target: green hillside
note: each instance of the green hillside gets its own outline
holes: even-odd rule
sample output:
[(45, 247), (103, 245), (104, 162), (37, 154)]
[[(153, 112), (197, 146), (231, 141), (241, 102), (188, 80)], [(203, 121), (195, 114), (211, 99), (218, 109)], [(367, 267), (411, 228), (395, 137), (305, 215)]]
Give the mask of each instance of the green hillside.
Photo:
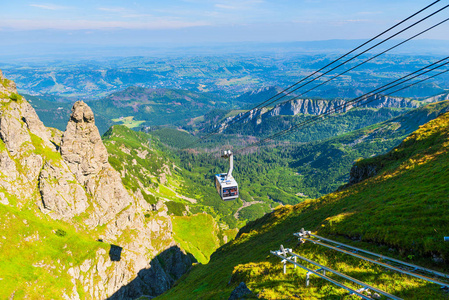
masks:
[[(36, 212), (35, 203), (32, 201), (19, 209), (4, 205), (0, 205), (0, 221), (1, 225), (0, 242), (0, 262), (0, 287), (0, 299), (27, 299), (40, 299), (47, 298), (56, 299), (61, 297), (61, 293), (71, 294), (73, 285), (68, 270), (72, 267), (78, 266), (88, 259), (94, 259), (99, 249), (106, 254), (110, 249), (110, 244), (97, 242), (92, 233), (78, 230), (66, 222), (53, 220), (49, 217)], [(85, 293), (82, 289), (78, 289), (78, 293), (83, 296)]]
[[(220, 96), (204, 93), (200, 93), (177, 89), (150, 89), (138, 87), (130, 87), (122, 91), (114, 93), (102, 99), (88, 102), (96, 116), (100, 116), (117, 124), (129, 124), (126, 118), (132, 117), (134, 123), (129, 125), (133, 126), (175, 125), (186, 124), (191, 119), (202, 115), (214, 108), (226, 108), (231, 107)], [(99, 132), (104, 132), (102, 127)]]
[(436, 285), (407, 276), (387, 271), (383, 268), (324, 249), (310, 243), (298, 244), (292, 234), (303, 228), (342, 242), (445, 272), (449, 271), (446, 264), (437, 263), (449, 259), (449, 247), (443, 243), (443, 237), (449, 233), (449, 218), (447, 214), (447, 204), (449, 189), (449, 154), (447, 150), (449, 143), (449, 112), (420, 127), (397, 147), (385, 155), (358, 162), (358, 168), (373, 166), (379, 171), (377, 175), (350, 187), (315, 200), (309, 200), (294, 206), (284, 206), (242, 228), (236, 239), (218, 249), (212, 256), (209, 264), (197, 266), (180, 280), (176, 286), (157, 299), (227, 299), (234, 288), (243, 280), (258, 298), (277, 299), (312, 298), (335, 299), (352, 299), (345, 291), (325, 281), (312, 277), (310, 289), (305, 287), (305, 272), (289, 268), (288, 273), (283, 275), (280, 260), (270, 255), (269, 251), (279, 249), (280, 244), (293, 249), (298, 254), (312, 259), (405, 299), (448, 299), (448, 294)]

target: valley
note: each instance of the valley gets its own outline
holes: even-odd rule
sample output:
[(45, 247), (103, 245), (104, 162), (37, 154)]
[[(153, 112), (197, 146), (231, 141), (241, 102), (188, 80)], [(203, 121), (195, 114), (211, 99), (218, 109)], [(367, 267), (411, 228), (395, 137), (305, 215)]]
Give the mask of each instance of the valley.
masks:
[(424, 266), (447, 273), (447, 246), (442, 242), (449, 225), (443, 207), (447, 206), (447, 153), (449, 113), (445, 113), (417, 129), (395, 148), (383, 155), (358, 161), (353, 168), (366, 169), (372, 166), (376, 171), (361, 182), (314, 200), (308, 200), (296, 205), (286, 205), (243, 227), (235, 239), (217, 250), (207, 265), (194, 267), (186, 278), (159, 299), (192, 298), (225, 299), (243, 281), (252, 292), (247, 298), (283, 299), (303, 297), (308, 298), (351, 299), (347, 292), (324, 280), (311, 276), (309, 288), (305, 286), (305, 271), (289, 266), (287, 274), (283, 274), (281, 260), (270, 254), (270, 250), (277, 250), (281, 244), (294, 250), (294, 252), (373, 285), (404, 299), (447, 299), (447, 292), (438, 286), (394, 272), (387, 271), (383, 268), (309, 243), (299, 243), (293, 234), (303, 228), (344, 243)]
[[(438, 241), (447, 226), (439, 210), (444, 201), (434, 202), (434, 196), (441, 200), (446, 189), (444, 174), (437, 181), (425, 180), (415, 186), (416, 192), (408, 192), (408, 176), (419, 177), (424, 171), (442, 175), (445, 164), (445, 127), (449, 105), (449, 95), (444, 80), (434, 89), (422, 84), (419, 96), (411, 89), (406, 96), (376, 95), (369, 104), (343, 111), (290, 134), (235, 155), (234, 177), (239, 184), (239, 200), (221, 201), (213, 185), (213, 175), (228, 170), (227, 162), (219, 157), (224, 150), (239, 149), (343, 105), (357, 92), (349, 92), (340, 97), (328, 92), (325, 97), (291, 99), (292, 94), (281, 102), (246, 115), (244, 110), (282, 91), (276, 86), (260, 87), (244, 75), (245, 80), (230, 79), (218, 81), (216, 88), (187, 90), (185, 86), (155, 88), (122, 84), (123, 90), (85, 95), (99, 98), (74, 102), (79, 95), (69, 95), (56, 91), (19, 95), (13, 82), (4, 78), (2, 82), (2, 109), (0, 133), (3, 142), (0, 169), (2, 175), (1, 218), (4, 230), (2, 248), (19, 248), (23, 255), (16, 256), (14, 251), (4, 252), (0, 258), (10, 263), (0, 269), (5, 287), (0, 296), (56, 297), (62, 293), (66, 299), (135, 299), (145, 296), (167, 299), (226, 299), (240, 282), (245, 282), (256, 298), (279, 299), (294, 297), (298, 293), (308, 298), (345, 297), (341, 290), (324, 282), (313, 281), (313, 288), (306, 289), (298, 280), (304, 274), (296, 272), (282, 276), (280, 264), (268, 253), (282, 245), (293, 248), (298, 253), (352, 273), (365, 272), (362, 279), (405, 298), (418, 299), (427, 294), (438, 300), (445, 298), (441, 291), (416, 280), (389, 273), (380, 279), (380, 269), (336, 256), (307, 245), (296, 244), (292, 234), (302, 227), (337, 240), (447, 272), (446, 267), (435, 262), (445, 261), (447, 254)], [(418, 242), (418, 229), (421, 225), (428, 238)], [(425, 218), (418, 213), (421, 205), (432, 211)], [(434, 226), (424, 226), (426, 218), (435, 219)], [(220, 132), (197, 142), (202, 137), (216, 129)], [(414, 219), (410, 233), (404, 223)], [(39, 255), (34, 256), (30, 247), (37, 247)], [(391, 282), (400, 282), (402, 286), (396, 289)], [(380, 82), (376, 79), (361, 89)], [(13, 278), (19, 278), (20, 285), (14, 285)], [(386, 199), (383, 190), (392, 191)], [(239, 76), (247, 72), (236, 68)], [(437, 189), (430, 194), (430, 184)]]
[(3, 1), (0, 14), (0, 299), (114, 300), (365, 299), (449, 299), (449, 36), (448, 1), (298, 1), (290, 0), (56, 1), (27, 1)]

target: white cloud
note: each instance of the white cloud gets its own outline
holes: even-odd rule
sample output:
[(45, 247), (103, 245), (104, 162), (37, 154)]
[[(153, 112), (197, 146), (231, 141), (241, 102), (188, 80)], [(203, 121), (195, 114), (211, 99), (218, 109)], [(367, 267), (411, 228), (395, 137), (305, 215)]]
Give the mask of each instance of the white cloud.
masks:
[(28, 6), (30, 6), (43, 9), (50, 10), (63, 10), (71, 8), (69, 7), (63, 6), (51, 4), (31, 4)]
[(0, 22), (0, 29), (32, 30), (47, 29), (72, 30), (118, 29), (177, 29), (190, 27), (207, 26), (212, 24), (202, 21), (190, 22), (165, 19), (156, 19), (146, 22), (134, 22), (112, 21), (102, 21), (80, 20), (35, 20), (3, 19)]
[(132, 14), (125, 14), (120, 16), (123, 18), (147, 18), (154, 17), (154, 15), (150, 14), (134, 14), (130, 13)]
[(229, 9), (234, 10), (238, 8), (235, 6), (220, 4), (215, 4), (215, 7), (223, 9)]
[(99, 8), (98, 9), (98, 10), (107, 12), (116, 13), (123, 13), (129, 11), (126, 8), (122, 7), (101, 7)]
[(226, 0), (224, 1), (220, 1), (213, 6), (219, 9), (234, 10), (246, 10), (251, 9), (260, 4), (265, 2), (262, 0), (252, 0), (240, 1), (230, 0)]

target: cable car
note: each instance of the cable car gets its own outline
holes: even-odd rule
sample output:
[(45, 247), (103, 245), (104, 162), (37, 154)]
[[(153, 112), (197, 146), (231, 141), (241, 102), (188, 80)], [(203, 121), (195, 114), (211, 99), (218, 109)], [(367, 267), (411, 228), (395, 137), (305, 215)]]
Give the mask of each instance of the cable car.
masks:
[(232, 175), (233, 167), (233, 153), (229, 150), (224, 152), (223, 158), (229, 158), (230, 167), (228, 173), (215, 174), (215, 185), (216, 189), (222, 200), (226, 201), (227, 200), (233, 200), (239, 197), (238, 185)]

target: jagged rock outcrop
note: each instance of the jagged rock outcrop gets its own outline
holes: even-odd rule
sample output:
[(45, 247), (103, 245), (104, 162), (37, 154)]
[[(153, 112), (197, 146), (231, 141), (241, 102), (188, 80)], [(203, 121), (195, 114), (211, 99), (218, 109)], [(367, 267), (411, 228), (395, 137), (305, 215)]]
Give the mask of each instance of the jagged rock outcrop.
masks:
[(3, 74), (1, 70), (0, 71), (0, 93), (2, 93), (6, 95), (6, 96), (10, 96), (13, 93), (17, 93), (16, 85), (14, 81), (6, 79)]
[(29, 132), (41, 138), (48, 147), (53, 147), (53, 145), (49, 139), (50, 133), (40, 120), (32, 106), (20, 96), (18, 95), (15, 83), (3, 77), (1, 70), (0, 73), (0, 95), (3, 94), (4, 96), (0, 98), (0, 102), (3, 106), (0, 112), (0, 136), (11, 153), (16, 153), (23, 143), (32, 141)]
[[(16, 88), (14, 83), (3, 78), (0, 71), (0, 205), (14, 206), (18, 208), (36, 206), (35, 212), (39, 219), (45, 220), (43, 213), (75, 229), (89, 233), (94, 241), (98, 239), (122, 251), (106, 253), (105, 247), (96, 248), (95, 256), (89, 255), (88, 259), (73, 259), (69, 244), (67, 248), (67, 261), (82, 261), (66, 269), (58, 263), (41, 261), (35, 266), (52, 265), (71, 277), (72, 287), (61, 291), (61, 299), (106, 299), (116, 293), (122, 286), (129, 286), (126, 292), (138, 296), (147, 295), (152, 297), (165, 291), (189, 268), (192, 261), (179, 247), (175, 252), (177, 245), (173, 238), (171, 218), (167, 213), (167, 207), (161, 202), (153, 206), (146, 202), (142, 197), (134, 196), (123, 187), (120, 175), (108, 162), (108, 154), (97, 129), (92, 111), (84, 102), (78, 102), (73, 106), (71, 118), (64, 133), (45, 127), (30, 104), (22, 97), (16, 94)], [(141, 278), (137, 290), (132, 290), (134, 278)], [(34, 234), (39, 237), (39, 227)], [(84, 295), (78, 294), (83, 289)]]
[(91, 227), (104, 224), (113, 218), (128, 205), (132, 202), (131, 197), (124, 187), (118, 172), (113, 169), (108, 162), (108, 153), (102, 141), (98, 130), (96, 126), (93, 113), (89, 106), (82, 101), (78, 101), (73, 105), (71, 117), (66, 130), (63, 135), (61, 141), (60, 150), (62, 158), (76, 178), (79, 184), (86, 188), (87, 193), (93, 198), (92, 204), (94, 208), (94, 212), (88, 222)]
[(101, 137), (95, 123), (93, 112), (84, 102), (78, 101), (73, 105), (71, 117), (68, 123), (67, 128), (62, 137), (60, 149), (62, 157), (76, 177), (79, 182), (84, 185), (88, 182), (92, 175), (97, 175), (102, 169), (107, 167), (108, 161), (108, 156), (107, 151), (101, 140)]
[[(236, 116), (226, 118), (221, 124), (217, 125), (220, 129), (220, 133), (222, 131), (237, 120), (245, 122), (256, 121), (258, 124), (262, 122), (264, 118), (268, 118), (281, 115), (293, 116), (299, 114), (318, 115), (325, 114), (329, 112), (338, 112), (336, 113), (346, 112), (355, 106), (354, 105), (344, 100), (303, 99), (297, 99), (278, 104), (272, 109), (263, 108), (244, 113), (241, 113)], [(421, 104), (417, 101), (405, 98), (377, 95), (375, 95), (362, 101), (361, 107), (381, 108), (385, 107), (398, 108), (418, 108)]]
[(47, 148), (50, 152), (55, 147), (48, 138), (48, 131), (39, 119), (31, 105), (22, 97), (16, 94), (17, 91), (14, 83), (4, 78), (0, 71), (0, 102), (1, 106), (0, 115), (0, 171), (1, 175), (0, 184), (0, 189), (3, 189), (2, 195), (6, 193), (22, 199), (34, 199), (34, 191), (38, 177), (44, 161), (42, 156)]

